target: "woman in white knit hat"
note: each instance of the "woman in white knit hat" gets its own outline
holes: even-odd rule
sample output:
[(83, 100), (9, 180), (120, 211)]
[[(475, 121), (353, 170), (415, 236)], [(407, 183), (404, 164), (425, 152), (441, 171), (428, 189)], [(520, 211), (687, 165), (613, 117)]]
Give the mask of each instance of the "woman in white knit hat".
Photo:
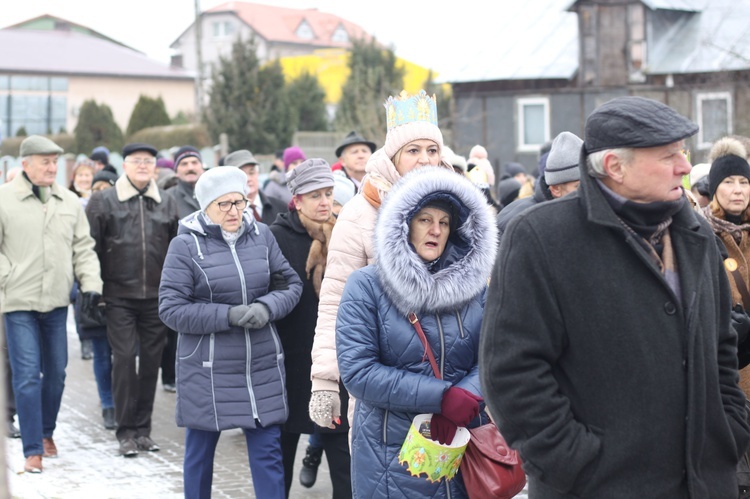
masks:
[(163, 268), (159, 294), (159, 316), (165, 324), (178, 332), (176, 372), (176, 419), (178, 426), (185, 427), (184, 492), (186, 499), (211, 497), (214, 452), (222, 430), (238, 428), (243, 430), (247, 445), (254, 490), (257, 497), (282, 499), (286, 498), (281, 446), (281, 427), (288, 415), (282, 346), (274, 322), (283, 318), (297, 305), (302, 291), (301, 280), (284, 257), (268, 227), (244, 212), (247, 205), (245, 173), (233, 165), (211, 168), (198, 179), (194, 191), (201, 209), (181, 220), (178, 236), (171, 241)]
[[(320, 293), (320, 302), (312, 354), (312, 396), (310, 402), (310, 418), (321, 427), (333, 428), (342, 423), (339, 393), (343, 388), (340, 382), (335, 343), (335, 332), (337, 311), (346, 280), (353, 271), (374, 262), (373, 233), (379, 207), (393, 185), (404, 175), (413, 169), (430, 165), (453, 169), (441, 159), (443, 138), (438, 126), (436, 101), (422, 90), (411, 97), (404, 91), (397, 97), (389, 97), (385, 104), (388, 130), (384, 146), (373, 153), (366, 166), (366, 173), (360, 192), (340, 211), (328, 250), (328, 262)], [(349, 412), (353, 411), (354, 404), (350, 402)]]

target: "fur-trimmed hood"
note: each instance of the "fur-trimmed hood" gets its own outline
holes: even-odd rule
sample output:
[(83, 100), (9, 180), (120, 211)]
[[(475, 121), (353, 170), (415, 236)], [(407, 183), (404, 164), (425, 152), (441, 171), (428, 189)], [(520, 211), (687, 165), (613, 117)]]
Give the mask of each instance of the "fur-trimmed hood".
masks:
[[(495, 260), (497, 231), (492, 214), (482, 193), (467, 179), (451, 171), (438, 167), (424, 167), (412, 171), (395, 184), (381, 207), (375, 229), (374, 242), (379, 278), (385, 292), (401, 313), (436, 313), (461, 308), (485, 288)], [(458, 212), (458, 230), (450, 235), (448, 243), (441, 259), (443, 264), (434, 274), (416, 253), (409, 240), (409, 223), (416, 212), (430, 200), (436, 198), (450, 200)]]

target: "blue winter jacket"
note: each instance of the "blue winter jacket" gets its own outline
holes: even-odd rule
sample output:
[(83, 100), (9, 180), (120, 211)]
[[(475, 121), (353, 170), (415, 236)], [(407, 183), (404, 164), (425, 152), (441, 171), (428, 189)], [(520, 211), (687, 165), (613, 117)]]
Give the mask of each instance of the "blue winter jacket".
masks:
[[(178, 236), (171, 241), (163, 269), (159, 297), (159, 314), (164, 323), (178, 332), (176, 363), (177, 402), (176, 411), (177, 425), (201, 430), (218, 431), (233, 428), (255, 428), (258, 422), (264, 427), (285, 422), (288, 415), (282, 347), (273, 322), (287, 315), (296, 305), (301, 294), (302, 285), (298, 276), (285, 259), (268, 227), (246, 216), (240, 237), (231, 245), (224, 240), (219, 226), (206, 224), (199, 211), (181, 220)], [(261, 302), (270, 310), (270, 323), (261, 329), (248, 329), (229, 326), (228, 311), (232, 306)], [(273, 291), (269, 290), (272, 274), (283, 276), (287, 289)]]
[[(352, 477), (354, 496), (361, 498), (384, 497), (443, 497), (456, 498), (467, 497), (460, 474), (450, 481), (429, 482), (425, 476), (414, 477), (398, 461), (398, 455), (414, 416), (423, 413), (440, 413), (443, 394), (454, 385), (481, 396), (478, 374), (478, 349), (487, 280), (494, 260), (496, 231), (494, 220), (480, 191), (451, 171), (422, 168), (405, 176), (390, 192), (380, 211), (375, 233), (375, 247), (379, 263), (354, 271), (346, 282), (337, 317), (336, 334), (339, 369), (346, 388), (357, 400), (352, 428)], [(458, 221), (442, 257), (428, 266), (418, 256), (408, 241), (408, 227), (411, 219), (424, 204), (435, 198), (451, 201)], [(443, 379), (436, 379), (415, 329), (406, 317), (409, 312), (415, 312), (434, 353)]]

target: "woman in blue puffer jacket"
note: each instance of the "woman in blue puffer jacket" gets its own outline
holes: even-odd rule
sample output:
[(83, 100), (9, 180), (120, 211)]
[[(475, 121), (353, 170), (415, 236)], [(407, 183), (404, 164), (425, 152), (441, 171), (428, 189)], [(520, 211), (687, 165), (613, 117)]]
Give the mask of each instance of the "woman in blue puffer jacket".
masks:
[[(442, 443), (451, 442), (458, 426), (473, 426), (482, 401), (478, 376), (478, 347), (487, 281), (494, 262), (497, 233), (493, 217), (481, 192), (464, 177), (440, 168), (426, 167), (407, 174), (393, 187), (381, 209), (375, 231), (376, 264), (353, 272), (346, 283), (337, 317), (336, 336), (339, 367), (345, 387), (357, 400), (352, 430), (352, 478), (354, 495), (361, 498), (384, 497), (467, 497), (459, 472), (454, 479), (431, 482), (424, 477), (414, 477), (398, 460), (398, 455), (414, 417), (421, 413), (431, 413), (430, 436)], [(435, 376), (417, 332), (407, 317), (412, 312), (416, 314), (437, 362), (442, 379)]]
[(284, 499), (285, 491), (279, 428), (288, 417), (282, 346), (273, 322), (285, 316), (296, 306), (302, 291), (301, 280), (285, 259), (268, 227), (243, 214), (246, 205), (246, 175), (236, 167), (215, 167), (202, 175), (196, 184), (195, 191), (201, 210), (181, 220), (178, 236), (172, 240), (163, 268), (159, 298), (159, 314), (164, 323), (178, 332), (176, 367), (177, 404), (176, 413), (177, 425), (186, 427), (186, 446), (184, 464), (184, 497), (210, 498), (214, 451), (222, 429), (242, 428), (246, 438), (254, 488), (258, 497)]

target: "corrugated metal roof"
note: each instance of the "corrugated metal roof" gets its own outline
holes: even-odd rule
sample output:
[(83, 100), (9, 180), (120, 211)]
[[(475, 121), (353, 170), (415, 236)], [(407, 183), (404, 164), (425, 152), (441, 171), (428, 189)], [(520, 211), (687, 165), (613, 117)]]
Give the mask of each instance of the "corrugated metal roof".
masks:
[(678, 24), (663, 37), (658, 44), (652, 47), (646, 72), (650, 74), (709, 72), (750, 69), (750, 0), (711, 0), (710, 4), (701, 12)]
[(151, 59), (136, 51), (102, 39), (73, 32), (20, 29), (1, 29), (0, 34), (0, 46), (10, 48), (0, 51), (0, 72), (60, 74), (73, 75), (92, 75), (130, 77), (142, 77), (176, 79), (191, 79), (195, 76), (190, 72), (183, 69), (175, 68)]
[(462, 65), (453, 70), (441, 73), (440, 80), (454, 82), (524, 79), (560, 78), (569, 79), (575, 74), (578, 64), (577, 14), (563, 10), (570, 0), (528, 0), (508, 6), (503, 15), (497, 17), (502, 23), (497, 29), (497, 43), (485, 46), (473, 54), (468, 54)]
[[(566, 10), (577, 2), (568, 0), (526, 0), (518, 9), (507, 8), (508, 16), (501, 16), (503, 23), (498, 29), (497, 43), (467, 55), (461, 65), (452, 71), (445, 71), (440, 76), (441, 81), (454, 83), (499, 80), (530, 79), (571, 79), (578, 69), (578, 33), (577, 14)], [(651, 40), (647, 49), (648, 64), (644, 69), (647, 74), (687, 73), (750, 69), (750, 0), (641, 0), (652, 9), (651, 15), (657, 16), (664, 10), (685, 12), (666, 33), (659, 33), (658, 41)]]

